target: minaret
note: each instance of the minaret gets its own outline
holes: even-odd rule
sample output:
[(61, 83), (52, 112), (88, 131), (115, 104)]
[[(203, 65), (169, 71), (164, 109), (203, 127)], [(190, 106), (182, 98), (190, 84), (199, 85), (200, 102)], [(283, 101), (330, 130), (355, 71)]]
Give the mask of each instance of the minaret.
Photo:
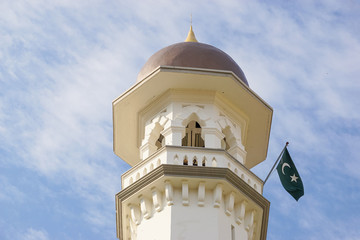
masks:
[(141, 70), (135, 84), (123, 94), (113, 101), (114, 153), (133, 167), (121, 176), (122, 189), (116, 196), (116, 220), (117, 238), (124, 240), (185, 240), (204, 239), (209, 240), (266, 239), (270, 203), (262, 195), (263, 181), (249, 170), (266, 159), (273, 110), (270, 106), (249, 88), (247, 80), (242, 70), (231, 57), (219, 49), (197, 41), (191, 27), (186, 41), (165, 47), (150, 57)]

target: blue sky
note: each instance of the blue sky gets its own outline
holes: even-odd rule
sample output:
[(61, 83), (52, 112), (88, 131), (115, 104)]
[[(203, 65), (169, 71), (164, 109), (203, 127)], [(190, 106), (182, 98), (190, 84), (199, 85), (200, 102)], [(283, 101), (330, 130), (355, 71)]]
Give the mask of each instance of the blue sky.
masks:
[(0, 6), (0, 239), (42, 240), (53, 239), (115, 239), (115, 212), (114, 195), (121, 190), (120, 176), (130, 167), (112, 153), (112, 118), (111, 101), (135, 83), (137, 74), (148, 58), (159, 49), (185, 39), (189, 28), (189, 15), (193, 14), (193, 27), (198, 41), (218, 47), (228, 53), (242, 68), (252, 89), (274, 108), (274, 112), (268, 158), (252, 170), (263, 180), (286, 141), (290, 142), (289, 151), (305, 184), (305, 194), (297, 203), (282, 187), (275, 172), (264, 187), (264, 195), (271, 203), (268, 231), (268, 239), (360, 239), (360, 204), (360, 160), (356, 151), (360, 148), (360, 2), (352, 0), (336, 1), (192, 1), (97, 1), (44, 0), (24, 1), (2, 0)]

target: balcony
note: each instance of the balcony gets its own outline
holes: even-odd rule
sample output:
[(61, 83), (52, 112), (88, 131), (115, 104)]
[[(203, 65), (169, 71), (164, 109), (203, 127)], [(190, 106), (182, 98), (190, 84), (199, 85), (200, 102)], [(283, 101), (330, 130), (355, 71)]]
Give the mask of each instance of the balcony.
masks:
[(202, 168), (213, 167), (228, 168), (259, 193), (262, 194), (263, 188), (263, 181), (223, 149), (202, 148), (194, 147), (172, 146), (166, 145), (150, 156), (137, 164), (125, 173), (122, 176), (122, 188), (124, 189), (147, 174), (157, 167), (163, 164), (186, 165), (186, 162), (189, 167), (195, 167)]

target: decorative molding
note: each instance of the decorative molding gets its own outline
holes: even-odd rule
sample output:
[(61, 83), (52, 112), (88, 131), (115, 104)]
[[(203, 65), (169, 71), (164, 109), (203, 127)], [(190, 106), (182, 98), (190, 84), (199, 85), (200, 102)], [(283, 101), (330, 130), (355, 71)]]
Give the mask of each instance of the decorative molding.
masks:
[(165, 181), (165, 196), (168, 207), (169, 206), (173, 205), (173, 188), (170, 182), (171, 181)]
[(149, 199), (141, 195), (139, 196), (140, 204), (140, 209), (142, 214), (145, 219), (149, 219), (151, 216), (152, 211), (151, 206), (152, 205), (149, 200)]
[(132, 205), (127, 206), (130, 208), (131, 220), (137, 225), (139, 225), (141, 221), (140, 218), (140, 212), (139, 207)]
[[(162, 164), (142, 178), (120, 192), (115, 196), (116, 202), (117, 235), (120, 240), (123, 240), (123, 230), (126, 225), (121, 217), (122, 215), (122, 202), (130, 197), (136, 195), (141, 190), (158, 180), (164, 177), (176, 177), (183, 178), (188, 177), (202, 179), (216, 179), (227, 182), (237, 189), (240, 192), (245, 195), (255, 204), (262, 209), (262, 216), (260, 217), (261, 222), (256, 223), (261, 225), (259, 240), (266, 240), (270, 203), (270, 202), (245, 182), (238, 176), (230, 170), (226, 168), (188, 166), (176, 165)], [(169, 180), (165, 180), (165, 199), (168, 206), (174, 204), (173, 199), (173, 186)], [(136, 216), (140, 213), (137, 211), (138, 207), (137, 206), (129, 205), (132, 219), (139, 223), (140, 218)], [(220, 195), (219, 192), (215, 195), (219, 199)], [(238, 211), (235, 216), (239, 216)], [(218, 189), (221, 187), (218, 184)], [(244, 212), (245, 210), (245, 204), (244, 206)]]
[(230, 216), (234, 208), (234, 202), (235, 196), (234, 192), (232, 192), (226, 196), (225, 205), (225, 211), (226, 215)]
[(159, 191), (154, 187), (150, 190), (152, 190), (152, 199), (154, 207), (154, 209), (158, 212), (160, 212), (162, 207), (162, 195), (160, 191)]
[(184, 180), (186, 181), (182, 181), (182, 203), (184, 206), (188, 206), (189, 204), (189, 190), (188, 181)]
[(242, 201), (238, 204), (236, 205), (235, 210), (236, 223), (240, 225), (241, 224), (243, 223), (245, 216), (247, 202), (248, 201), (244, 200)]
[(205, 182), (200, 182), (198, 188), (198, 206), (203, 207), (205, 204)]
[(248, 234), (248, 239), (251, 240), (255, 239), (256, 231), (255, 231), (257, 223), (258, 222), (254, 221), (253, 225)]
[(256, 210), (251, 210), (249, 214), (249, 217), (248, 224), (245, 228), (248, 232), (251, 228), (252, 229), (255, 219)]
[(216, 208), (220, 208), (220, 206), (222, 198), (222, 184), (217, 184), (214, 190), (214, 207)]

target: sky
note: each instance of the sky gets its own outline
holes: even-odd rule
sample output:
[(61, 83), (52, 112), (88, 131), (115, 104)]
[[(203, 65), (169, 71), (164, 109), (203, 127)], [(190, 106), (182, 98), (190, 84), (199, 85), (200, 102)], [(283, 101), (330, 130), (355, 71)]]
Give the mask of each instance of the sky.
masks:
[(264, 187), (264, 195), (271, 203), (267, 239), (342, 239), (351, 240), (360, 239), (360, 171), (360, 158), (357, 153), (360, 147), (360, 2), (353, 0), (287, 1), (283, 0), (265, 1), (216, 0), (212, 1), (166, 1), (36, 0), (1, 0), (0, 5), (0, 240), (116, 239), (115, 220), (115, 194), (121, 190), (121, 175), (131, 167), (114, 154), (112, 148), (112, 101), (135, 83), (138, 72), (149, 57), (158, 50), (171, 44), (184, 41), (189, 30), (191, 13), (194, 32), (198, 40), (221, 49), (230, 55), (244, 71), (251, 88), (273, 108), (274, 112), (267, 159), (252, 169), (263, 180), (287, 141), (291, 142), (288, 148), (304, 184), (305, 194), (297, 203), (283, 188), (275, 171)]

